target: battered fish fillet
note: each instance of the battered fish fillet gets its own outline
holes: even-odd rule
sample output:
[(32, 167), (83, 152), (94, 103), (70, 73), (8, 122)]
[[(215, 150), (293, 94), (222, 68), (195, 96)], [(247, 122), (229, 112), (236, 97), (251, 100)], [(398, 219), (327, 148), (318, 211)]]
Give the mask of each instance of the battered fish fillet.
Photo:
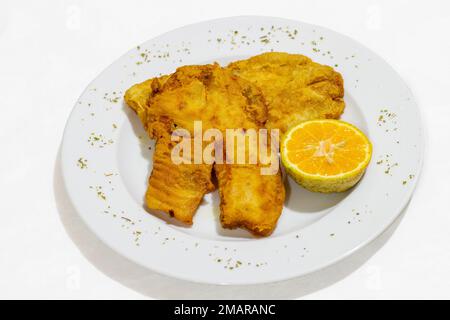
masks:
[(162, 81), (164, 83), (155, 85), (155, 81), (161, 83), (159, 79), (153, 80), (152, 86), (158, 88), (156, 94), (151, 95), (147, 112), (147, 124), (150, 132), (155, 132), (154, 124), (164, 124), (166, 129), (171, 132), (178, 128), (187, 129), (193, 136), (194, 130), (194, 121), (201, 121), (203, 131), (214, 128), (223, 131), (229, 128), (262, 128), (267, 118), (267, 109), (264, 103), (264, 99), (259, 89), (249, 82), (232, 75), (228, 70), (222, 68), (217, 64), (211, 65), (186, 66), (178, 68), (176, 72)]
[(343, 79), (341, 75), (330, 67), (316, 63), (304, 55), (275, 52), (269, 52), (229, 64), (227, 68), (237, 75), (255, 84), (262, 92), (268, 104), (268, 120), (266, 124), (266, 128), (279, 128), (283, 134), (291, 126), (305, 120), (329, 118), (339, 118), (343, 111), (345, 106), (343, 99), (344, 94)]
[(124, 98), (126, 103), (131, 109), (135, 111), (141, 121), (142, 124), (147, 131), (148, 125), (147, 116), (147, 112), (149, 109), (149, 102), (152, 97), (158, 93), (162, 86), (169, 77), (170, 76), (165, 75), (163, 76), (149, 79), (143, 82), (134, 85), (128, 89), (125, 93)]
[(211, 181), (211, 175), (212, 165), (178, 164), (174, 164), (171, 160), (171, 152), (176, 143), (171, 141), (169, 136), (163, 136), (158, 139), (156, 143), (156, 149), (153, 158), (153, 169), (149, 181), (148, 187), (145, 198), (147, 205), (150, 209), (161, 210), (180, 221), (186, 224), (192, 224), (193, 217), (205, 193), (209, 192), (216, 189)]
[[(162, 139), (166, 133), (170, 133), (180, 127), (194, 134), (194, 121), (202, 121), (203, 130), (213, 128), (221, 130), (236, 128), (253, 129), (262, 128), (267, 118), (267, 108), (260, 90), (249, 82), (233, 75), (228, 71), (215, 64), (202, 66), (187, 66), (179, 68), (174, 74), (162, 79), (152, 79), (134, 88), (128, 96), (146, 97), (149, 92), (147, 103), (127, 102), (139, 115), (151, 137)], [(221, 200), (221, 220), (224, 227), (231, 228), (244, 227), (256, 234), (267, 235), (272, 232), (281, 213), (284, 200), (284, 189), (279, 172), (271, 176), (261, 176), (260, 164), (250, 165), (216, 164), (214, 168), (218, 181)], [(155, 185), (156, 188), (170, 189), (170, 182), (165, 183), (163, 177), (158, 176), (157, 180), (166, 185)], [(173, 200), (171, 207), (183, 203), (185, 194)], [(204, 181), (204, 174), (209, 169), (201, 167), (200, 181)], [(166, 157), (160, 160), (167, 168), (171, 159)], [(196, 180), (194, 184), (186, 183), (193, 190), (199, 185)], [(158, 203), (158, 207), (168, 212), (167, 208)], [(166, 205), (170, 197), (163, 197)], [(201, 190), (209, 189), (208, 184), (199, 183), (207, 187)], [(174, 163), (171, 170), (178, 170)], [(180, 219), (181, 214), (175, 215), (176, 219)], [(239, 198), (245, 191), (245, 198)], [(152, 184), (154, 171), (149, 183)], [(245, 187), (245, 190), (238, 191), (240, 187)], [(163, 196), (158, 194), (158, 201)], [(193, 167), (206, 165), (189, 165)], [(150, 186), (148, 194), (152, 194)], [(183, 183), (189, 178), (184, 177)], [(183, 173), (176, 175), (183, 177)], [(166, 141), (161, 144), (166, 146)]]
[(149, 131), (148, 114), (150, 99), (159, 92), (160, 88), (169, 76), (163, 76), (163, 77), (150, 79), (144, 82), (132, 86), (125, 94), (125, 100), (129, 107), (133, 109), (139, 117), (143, 125), (148, 132), (150, 137), (157, 140), (155, 147), (153, 158), (153, 168), (149, 179), (147, 191), (145, 197), (146, 204), (149, 209), (162, 211), (182, 222), (190, 225), (197, 209), (204, 195), (205, 194), (216, 189), (211, 180), (212, 165), (200, 164), (183, 164), (175, 165), (171, 160), (171, 151), (174, 145), (171, 141), (169, 133), (162, 123), (152, 123)]
[[(148, 115), (149, 130), (156, 132), (160, 129), (154, 129), (154, 124), (164, 123), (165, 130), (172, 130), (176, 128), (183, 128), (194, 134), (193, 122), (198, 120), (202, 121), (203, 131), (212, 128), (221, 130), (225, 139), (225, 129), (259, 129), (263, 127), (267, 117), (267, 110), (264, 98), (260, 91), (249, 82), (233, 75), (216, 64), (203, 66), (187, 66), (178, 69), (176, 73), (169, 77), (162, 87), (160, 93), (150, 99)], [(243, 165), (233, 164), (215, 164), (214, 169), (218, 181), (221, 213), (220, 218), (223, 227), (228, 228), (243, 227), (258, 235), (269, 235), (273, 230), (282, 211), (285, 193), (280, 171), (272, 175), (261, 175), (261, 163)], [(226, 139), (222, 143), (226, 145)]]
[(282, 209), (285, 196), (284, 187), (279, 175), (260, 175), (260, 170), (256, 167), (243, 167), (228, 165), (215, 165), (215, 170), (219, 185), (221, 217), (221, 223), (223, 227), (231, 229), (243, 227), (260, 236), (268, 236), (273, 232)]

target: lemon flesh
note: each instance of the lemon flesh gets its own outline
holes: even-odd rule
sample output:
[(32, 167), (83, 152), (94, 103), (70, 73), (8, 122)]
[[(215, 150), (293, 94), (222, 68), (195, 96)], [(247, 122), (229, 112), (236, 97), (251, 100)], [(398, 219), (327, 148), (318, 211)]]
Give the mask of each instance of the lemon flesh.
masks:
[[(331, 120), (313, 120), (303, 122), (289, 129), (283, 137), (280, 150), (282, 162), (288, 174), (299, 184), (309, 191), (327, 193), (342, 192), (347, 190), (354, 186), (362, 177), (370, 161), (372, 153), (372, 144), (362, 131), (345, 121)], [(310, 143), (304, 143), (300, 142), (297, 147), (295, 139), (300, 139), (302, 133), (311, 135), (312, 128), (314, 128), (318, 134)], [(313, 162), (322, 163), (321, 167), (313, 172), (305, 168), (303, 163)], [(354, 145), (350, 146), (346, 143), (347, 139), (356, 138), (358, 142), (357, 151), (353, 150), (356, 154), (354, 160), (351, 156)], [(310, 151), (304, 159), (296, 155), (307, 149)], [(333, 133), (326, 132), (325, 128), (332, 129)], [(338, 170), (341, 166), (345, 169)], [(296, 150), (295, 147), (303, 149)]]

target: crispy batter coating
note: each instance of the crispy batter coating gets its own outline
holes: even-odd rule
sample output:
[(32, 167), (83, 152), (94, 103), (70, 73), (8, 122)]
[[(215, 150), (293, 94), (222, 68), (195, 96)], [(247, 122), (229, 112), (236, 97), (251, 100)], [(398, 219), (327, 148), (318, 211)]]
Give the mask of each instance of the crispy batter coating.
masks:
[[(164, 123), (164, 130), (173, 130), (177, 128), (184, 128), (194, 134), (193, 122), (198, 120), (202, 120), (203, 130), (213, 128), (221, 130), (225, 138), (225, 130), (234, 128), (255, 129), (263, 127), (267, 117), (267, 108), (261, 92), (249, 82), (233, 75), (228, 71), (215, 64), (214, 65), (181, 67), (165, 81), (159, 93), (150, 98), (147, 119), (151, 133), (161, 130), (154, 125)], [(270, 176), (261, 176), (260, 164), (246, 165), (223, 164), (214, 166), (219, 186), (219, 190), (221, 201), (221, 221), (223, 226), (227, 228), (243, 227), (259, 235), (267, 235), (272, 232), (281, 213), (284, 200), (284, 190), (280, 173)], [(241, 192), (245, 192), (246, 198), (239, 197), (239, 187), (246, 187)]]
[(316, 63), (304, 55), (276, 52), (265, 53), (243, 60), (231, 63), (227, 68), (237, 75), (253, 83), (260, 88), (268, 104), (268, 120), (266, 124), (266, 128), (279, 128), (283, 134), (291, 126), (306, 120), (328, 118), (339, 118), (343, 111), (345, 106), (343, 99), (344, 94), (343, 79), (341, 75), (330, 67)]
[(192, 224), (193, 217), (205, 193), (212, 191), (215, 187), (211, 180), (211, 175), (212, 165), (174, 164), (171, 160), (171, 152), (176, 143), (171, 141), (169, 136), (165, 135), (157, 140), (155, 152), (153, 158), (153, 169), (150, 177), (145, 199), (149, 209), (164, 211), (178, 220), (186, 224)]
[[(204, 194), (214, 189), (211, 179), (212, 167), (216, 174), (221, 202), (220, 206), (221, 212), (220, 220), (224, 228), (245, 228), (257, 235), (266, 236), (272, 233), (282, 210), (285, 194), (280, 172), (274, 175), (261, 175), (262, 163), (241, 165), (237, 164), (174, 164), (169, 155), (175, 143), (170, 141), (170, 134), (175, 130), (181, 128), (188, 130), (193, 138), (195, 121), (202, 121), (203, 131), (212, 128), (222, 130), (236, 128), (248, 129), (275, 128), (285, 132), (290, 126), (305, 120), (327, 118), (339, 118), (345, 107), (343, 99), (344, 92), (342, 76), (331, 68), (314, 62), (302, 55), (272, 52), (232, 63), (225, 69), (216, 64), (180, 67), (173, 74), (147, 80), (130, 88), (125, 95), (126, 102), (136, 112), (151, 138), (157, 139), (153, 168), (146, 197), (147, 207), (166, 212), (182, 222), (190, 224), (197, 208)], [(246, 160), (250, 156), (247, 149)]]
[(285, 191), (279, 171), (276, 175), (261, 175), (260, 166), (219, 165), (215, 164), (214, 169), (217, 177), (221, 202), (220, 205), (221, 213), (220, 220), (223, 227), (232, 229), (240, 227), (244, 227), (253, 233), (260, 236), (268, 236), (273, 232), (280, 214), (282, 210), (285, 197)]
[(150, 98), (156, 94), (159, 90), (163, 83), (167, 80), (168, 76), (163, 76), (158, 78), (152, 78), (140, 83), (134, 85), (127, 90), (124, 96), (125, 101), (129, 107), (135, 111), (140, 119), (143, 125), (147, 130), (147, 111), (149, 107), (149, 102)]
[(184, 128), (194, 135), (194, 121), (202, 121), (203, 130), (214, 128), (221, 130), (229, 128), (257, 128), (263, 126), (267, 118), (267, 109), (263, 104), (263, 98), (259, 90), (250, 83), (232, 75), (229, 71), (222, 68), (217, 63), (212, 65), (188, 66), (181, 67), (173, 74), (164, 81), (159, 93), (152, 96), (149, 101), (150, 108), (147, 113), (147, 122), (151, 132), (153, 123), (164, 123), (170, 132), (178, 128)]
[[(193, 204), (201, 193), (206, 193), (211, 189), (205, 174), (212, 169), (207, 165), (173, 165), (167, 151), (171, 148), (163, 137), (178, 128), (184, 128), (194, 135), (194, 121), (202, 121), (203, 130), (213, 128), (221, 130), (237, 128), (252, 129), (262, 128), (267, 118), (267, 108), (261, 91), (249, 82), (233, 75), (230, 71), (214, 64), (201, 66), (187, 66), (179, 68), (175, 73), (167, 77), (152, 79), (128, 89), (125, 97), (128, 105), (136, 111), (151, 137), (158, 139), (154, 161), (154, 166), (146, 198), (148, 207), (165, 211), (182, 221), (189, 223), (196, 208)], [(270, 176), (262, 176), (259, 164), (245, 166), (229, 164), (215, 166), (220, 191), (221, 203), (221, 220), (224, 227), (229, 228), (244, 227), (256, 234), (267, 235), (272, 232), (281, 213), (284, 200), (284, 190), (280, 173)], [(238, 191), (239, 187), (245, 187), (245, 201), (239, 198)], [(184, 168), (191, 168), (198, 176), (194, 179), (192, 174)], [(174, 179), (165, 178), (166, 174), (172, 174)], [(179, 188), (186, 188), (185, 192), (180, 192)], [(193, 201), (186, 204), (187, 197)], [(247, 203), (246, 208), (241, 207)]]
[(127, 105), (135, 111), (139, 117), (144, 127), (148, 132), (150, 137), (157, 140), (153, 157), (153, 168), (149, 179), (147, 191), (145, 197), (146, 204), (149, 209), (162, 211), (182, 222), (186, 224), (192, 224), (193, 217), (204, 195), (209, 192), (213, 191), (215, 187), (211, 180), (212, 165), (200, 164), (174, 164), (171, 160), (171, 152), (175, 143), (171, 141), (169, 132), (164, 123), (148, 121), (148, 112), (150, 108), (150, 100), (159, 93), (163, 85), (169, 76), (163, 76), (158, 78), (153, 78), (133, 86), (126, 91), (125, 98)]

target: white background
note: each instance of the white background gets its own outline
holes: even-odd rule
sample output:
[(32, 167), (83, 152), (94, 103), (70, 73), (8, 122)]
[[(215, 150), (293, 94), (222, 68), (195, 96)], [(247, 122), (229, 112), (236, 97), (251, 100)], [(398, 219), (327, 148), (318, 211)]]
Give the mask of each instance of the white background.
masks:
[[(116, 298), (194, 298), (235, 297), (332, 299), (337, 298), (450, 298), (450, 105), (448, 97), (450, 90), (450, 41), (448, 35), (450, 28), (450, 6), (448, 1), (281, 1), (230, 1), (171, 1), (66, 1), (2, 1), (0, 5), (0, 287), (0, 298)], [(78, 96), (92, 79), (120, 55), (148, 39), (175, 28), (204, 20), (235, 15), (266, 15), (284, 17), (324, 26), (354, 38), (384, 57), (400, 74), (410, 86), (421, 109), (427, 134), (425, 163), (416, 192), (401, 219), (380, 238), (357, 254), (332, 268), (306, 278), (279, 285), (275, 284), (255, 289), (252, 296), (242, 295), (240, 288), (223, 288), (197, 285), (166, 278), (149, 272), (123, 259), (105, 247), (86, 229), (65, 199), (61, 186), (58, 163), (58, 151), (66, 120)]]

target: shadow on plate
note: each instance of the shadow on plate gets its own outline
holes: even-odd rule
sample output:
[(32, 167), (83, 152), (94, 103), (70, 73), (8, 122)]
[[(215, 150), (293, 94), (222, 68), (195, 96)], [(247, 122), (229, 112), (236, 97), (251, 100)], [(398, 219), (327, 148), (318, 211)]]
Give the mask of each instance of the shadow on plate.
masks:
[(291, 178), (286, 175), (284, 180), (286, 195), (285, 206), (296, 212), (303, 214), (322, 212), (330, 209), (343, 200), (352, 192), (353, 188), (346, 192), (325, 194), (311, 192), (300, 186)]
[(61, 221), (72, 241), (77, 245), (81, 252), (96, 268), (109, 277), (127, 287), (149, 297), (160, 299), (289, 299), (301, 297), (331, 285), (341, 280), (359, 268), (387, 242), (400, 223), (408, 207), (407, 205), (392, 225), (373, 241), (348, 257), (331, 266), (305, 276), (280, 282), (257, 285), (235, 286), (225, 286), (200, 284), (172, 278), (156, 273), (136, 264), (120, 255), (111, 249), (102, 242), (91, 232), (78, 215), (70, 201), (66, 192), (61, 172), (60, 150), (55, 161), (54, 174), (54, 190), (56, 202)]

